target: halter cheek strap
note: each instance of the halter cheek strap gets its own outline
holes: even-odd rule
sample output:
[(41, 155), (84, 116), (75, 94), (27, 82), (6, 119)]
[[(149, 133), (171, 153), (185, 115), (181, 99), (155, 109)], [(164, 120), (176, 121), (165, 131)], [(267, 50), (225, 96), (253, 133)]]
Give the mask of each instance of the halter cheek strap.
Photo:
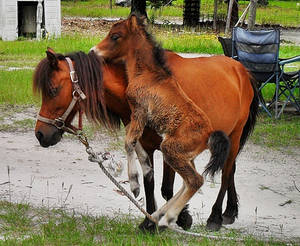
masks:
[[(72, 100), (67, 109), (62, 116), (55, 119), (51, 119), (44, 117), (39, 114), (37, 116), (37, 120), (41, 121), (45, 123), (53, 125), (57, 128), (74, 134), (77, 129), (71, 125), (71, 127), (66, 127), (65, 122), (67, 118), (75, 106), (78, 100), (85, 100), (86, 98), (85, 94), (82, 91), (78, 83), (78, 77), (76, 72), (73, 66), (73, 64), (70, 58), (69, 57), (65, 57), (66, 60), (68, 64), (70, 71), (70, 77), (72, 82), (73, 88), (72, 96)], [(79, 113), (79, 121), (78, 126), (79, 124), (79, 129), (82, 129), (82, 112), (80, 108)], [(76, 129), (75, 131), (73, 130)]]

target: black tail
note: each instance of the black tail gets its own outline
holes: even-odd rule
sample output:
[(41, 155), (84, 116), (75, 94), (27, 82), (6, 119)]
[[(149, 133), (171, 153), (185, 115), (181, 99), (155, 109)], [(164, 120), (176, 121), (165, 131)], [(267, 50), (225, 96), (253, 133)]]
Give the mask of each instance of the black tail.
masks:
[(209, 163), (206, 165), (205, 170), (202, 174), (206, 176), (208, 174), (213, 177), (215, 173), (223, 169), (225, 161), (226, 161), (229, 153), (230, 147), (230, 141), (228, 137), (224, 132), (220, 131), (214, 131), (210, 136), (208, 142), (208, 147), (211, 153), (211, 157)]
[(254, 128), (258, 114), (259, 110), (259, 96), (257, 88), (255, 79), (252, 77), (250, 77), (251, 84), (254, 92), (254, 96), (251, 103), (250, 108), (248, 119), (243, 129), (243, 130), (240, 141), (239, 152), (241, 151), (245, 144), (248, 138), (251, 134)]

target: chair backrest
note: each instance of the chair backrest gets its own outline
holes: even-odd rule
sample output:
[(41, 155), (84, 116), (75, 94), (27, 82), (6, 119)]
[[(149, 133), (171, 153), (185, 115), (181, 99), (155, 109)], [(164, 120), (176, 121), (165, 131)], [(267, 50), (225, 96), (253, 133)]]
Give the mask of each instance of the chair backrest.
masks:
[(233, 53), (233, 57), (237, 58), (254, 76), (258, 82), (264, 82), (270, 74), (272, 74), (279, 69), (278, 63), (279, 61), (279, 55), (280, 33), (279, 29), (268, 30), (250, 31), (237, 27), (233, 28), (232, 41), (232, 48), (236, 50), (236, 57)]
[[(232, 38), (224, 38), (219, 36), (218, 39), (219, 42), (221, 43), (223, 50), (225, 56), (232, 57)], [(234, 53), (234, 57), (236, 55), (235, 51)]]

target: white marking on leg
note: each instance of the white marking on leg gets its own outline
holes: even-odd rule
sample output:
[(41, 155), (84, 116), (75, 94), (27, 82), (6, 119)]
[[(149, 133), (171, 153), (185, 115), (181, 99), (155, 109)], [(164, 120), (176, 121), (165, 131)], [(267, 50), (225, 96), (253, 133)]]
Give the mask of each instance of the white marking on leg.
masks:
[(128, 175), (130, 186), (130, 188), (136, 198), (139, 194), (140, 190), (139, 186), (140, 187), (138, 178), (139, 176), (135, 161), (135, 155), (133, 149), (132, 150), (128, 150), (132, 148), (125, 147), (127, 153), (128, 169)]
[(149, 180), (150, 181), (153, 177), (153, 169), (152, 165), (150, 161), (150, 159), (147, 153), (143, 148), (139, 141), (138, 141), (135, 147), (135, 150), (141, 166), (143, 174), (143, 176)]
[(159, 227), (168, 227), (170, 223), (177, 221), (179, 213), (180, 213), (186, 204), (190, 199), (191, 197), (188, 198), (187, 193), (188, 195), (188, 188), (186, 185), (182, 187), (184, 188), (184, 189), (174, 202), (168, 206), (168, 210), (166, 211), (164, 215), (160, 220), (158, 224)]
[(158, 222), (168, 210), (176, 201), (184, 191), (186, 186), (184, 182), (183, 183), (183, 184), (179, 191), (168, 201), (158, 210), (156, 211), (152, 214), (153, 218), (155, 218)]

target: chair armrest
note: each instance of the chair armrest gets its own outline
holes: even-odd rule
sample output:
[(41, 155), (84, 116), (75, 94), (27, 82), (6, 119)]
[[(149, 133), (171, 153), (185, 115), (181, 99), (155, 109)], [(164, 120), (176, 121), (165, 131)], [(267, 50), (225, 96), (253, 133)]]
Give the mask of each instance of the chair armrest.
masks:
[(300, 61), (300, 56), (295, 56), (295, 57), (284, 59), (280, 59), (279, 64), (279, 65), (283, 65), (294, 62)]

